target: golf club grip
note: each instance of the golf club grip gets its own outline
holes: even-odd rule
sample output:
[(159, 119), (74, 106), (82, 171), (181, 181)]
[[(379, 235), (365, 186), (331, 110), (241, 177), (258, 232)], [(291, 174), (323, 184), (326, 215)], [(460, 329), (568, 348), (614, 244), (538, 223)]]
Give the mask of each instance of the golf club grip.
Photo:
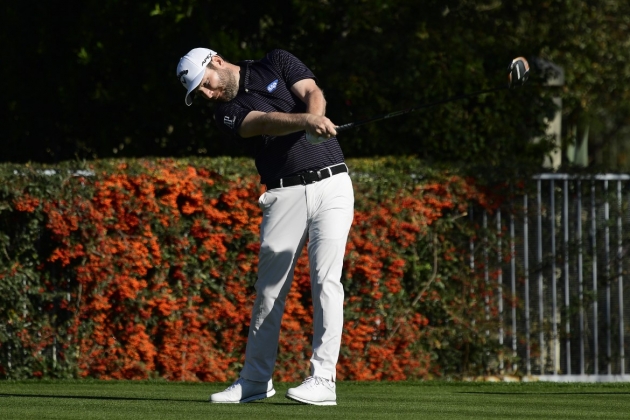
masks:
[(341, 132), (346, 131), (354, 127), (355, 123), (348, 123), (340, 126), (336, 126), (335, 129), (337, 132), (337, 133)]

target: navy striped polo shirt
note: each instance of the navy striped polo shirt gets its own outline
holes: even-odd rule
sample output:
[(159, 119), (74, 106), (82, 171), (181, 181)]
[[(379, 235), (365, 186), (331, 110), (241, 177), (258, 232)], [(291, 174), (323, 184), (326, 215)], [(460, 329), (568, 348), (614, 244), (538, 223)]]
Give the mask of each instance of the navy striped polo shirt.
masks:
[(298, 59), (287, 51), (277, 49), (270, 52), (261, 60), (239, 62), (240, 70), (240, 84), (238, 94), (233, 100), (217, 105), (214, 116), (216, 124), (222, 132), (229, 134), (231, 138), (244, 143), (254, 156), (256, 166), (263, 184), (302, 172), (319, 169), (344, 162), (344, 157), (340, 145), (335, 137), (317, 145), (312, 144), (306, 139), (305, 130), (282, 136), (257, 136), (243, 139), (238, 134), (239, 127), (248, 113), (253, 110), (264, 112), (306, 113), (306, 105), (289, 89), (297, 82), (307, 78), (316, 79), (313, 73)]

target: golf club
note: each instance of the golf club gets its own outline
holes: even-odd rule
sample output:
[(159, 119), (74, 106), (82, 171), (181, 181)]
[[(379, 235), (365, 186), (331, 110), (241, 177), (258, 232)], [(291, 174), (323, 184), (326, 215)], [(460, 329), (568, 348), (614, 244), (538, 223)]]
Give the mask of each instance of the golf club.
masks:
[(520, 86), (525, 83), (529, 75), (529, 65), (527, 61), (524, 57), (516, 57), (510, 64), (508, 68), (508, 84), (505, 86), (482, 90), (471, 93), (453, 96), (442, 100), (426, 104), (419, 105), (386, 114), (368, 118), (338, 126), (336, 128), (337, 133), (361, 126), (369, 123), (394, 117), (406, 114), (415, 111), (432, 107), (450, 102), (464, 99), (505, 89), (510, 89), (515, 86)]

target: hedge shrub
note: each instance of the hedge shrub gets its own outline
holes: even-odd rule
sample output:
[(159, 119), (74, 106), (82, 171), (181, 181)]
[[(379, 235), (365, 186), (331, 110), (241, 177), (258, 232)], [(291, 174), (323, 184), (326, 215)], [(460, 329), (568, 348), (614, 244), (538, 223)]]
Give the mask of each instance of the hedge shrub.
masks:
[[(0, 175), (0, 377), (13, 379), (83, 377), (110, 379), (147, 379), (227, 381), (236, 377), (242, 365), (255, 282), (261, 213), (256, 200), (263, 191), (250, 159), (210, 158), (189, 160), (153, 159), (68, 162), (51, 167), (36, 165), (1, 165)], [(428, 168), (413, 158), (349, 160), (356, 196), (355, 216), (348, 243), (342, 281), (346, 290), (344, 335), (338, 370), (339, 379), (366, 380), (398, 380), (484, 373), (496, 368), (493, 363), (503, 353), (490, 331), (497, 331), (496, 309), (493, 276), (489, 282), (470, 266), (470, 240), (481, 232), (466, 214), (471, 204), (491, 211), (498, 205), (497, 196), (455, 171)], [(305, 252), (298, 263), (283, 322), (275, 381), (296, 381), (308, 374), (312, 317), (308, 263)]]

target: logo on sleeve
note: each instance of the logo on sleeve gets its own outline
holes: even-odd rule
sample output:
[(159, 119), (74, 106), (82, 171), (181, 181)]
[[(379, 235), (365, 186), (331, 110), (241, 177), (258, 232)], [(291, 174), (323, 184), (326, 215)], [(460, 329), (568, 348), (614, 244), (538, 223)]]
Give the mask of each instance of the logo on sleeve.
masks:
[(276, 79), (268, 85), (266, 89), (267, 89), (269, 93), (273, 92), (277, 87), (278, 81), (278, 79)]
[(225, 116), (224, 119), (224, 124), (230, 128), (231, 129), (233, 129), (235, 124), (236, 116), (232, 117), (232, 119), (231, 120), (229, 116)]

